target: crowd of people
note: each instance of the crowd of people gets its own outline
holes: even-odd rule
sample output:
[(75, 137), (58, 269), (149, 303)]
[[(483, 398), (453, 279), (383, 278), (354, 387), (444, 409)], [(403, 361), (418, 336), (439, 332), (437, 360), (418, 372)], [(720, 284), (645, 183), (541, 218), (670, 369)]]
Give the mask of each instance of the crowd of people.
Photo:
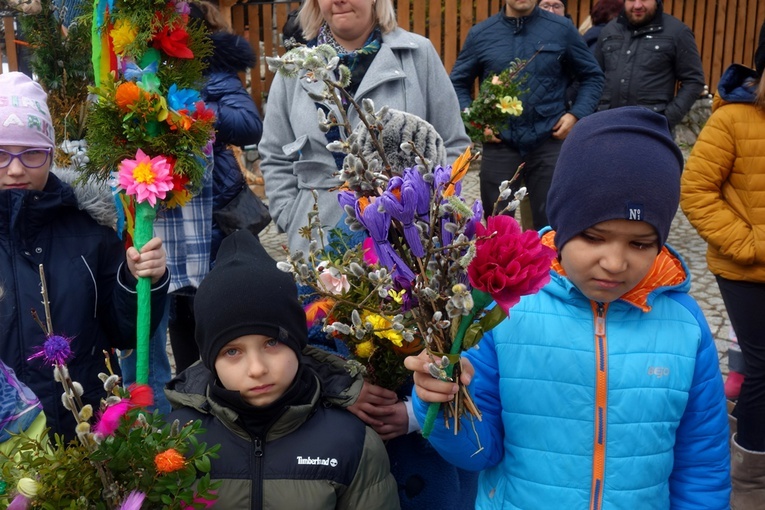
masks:
[[(56, 142), (44, 89), (28, 76), (15, 72), (0, 74), (0, 460), (20, 430), (41, 437), (48, 431), (73, 439), (76, 423), (61, 401), (49, 369), (27, 360), (46, 337), (39, 289), (44, 276), (52, 322), (77, 354), (68, 369), (86, 390), (81, 400), (98, 408), (104, 350), (129, 382), (135, 377), (136, 280), (147, 276), (152, 282), (150, 377), (160, 412), (183, 422), (202, 420), (201, 441), (222, 446), (210, 475), (221, 483), (215, 508), (415, 509), (428, 508), (697, 508), (748, 510), (765, 508), (765, 150), (765, 24), (760, 31), (753, 62), (732, 64), (721, 77), (712, 112), (686, 162), (672, 133), (705, 88), (702, 64), (691, 28), (664, 11), (663, 0), (597, 0), (588, 25), (577, 29), (568, 17), (566, 0), (505, 0), (501, 10), (471, 29), (449, 74), (429, 40), (397, 26), (393, 0), (304, 0), (289, 26), (290, 44), (330, 45), (350, 72), (348, 95), (392, 108), (386, 122), (397, 147), (411, 118), (435, 141), (422, 151), (435, 164), (449, 164), (470, 145), (460, 113), (472, 103), (475, 84), (503, 71), (516, 59), (527, 60), (522, 112), (482, 143), (479, 179), (483, 204), (498, 202), (500, 184), (522, 169), (513, 189), (528, 187), (532, 223), (543, 244), (556, 251), (548, 282), (539, 293), (523, 297), (505, 320), (462, 357), (461, 379), (482, 411), (482, 420), (455, 433), (439, 419), (427, 440), (420, 431), (430, 404), (454, 400), (458, 384), (435, 378), (427, 350), (405, 359), (412, 379), (393, 392), (347, 372), (342, 359), (311, 337), (292, 276), (279, 270), (251, 230), (222, 229), (215, 214), (250, 192), (231, 147), (258, 143), (271, 217), (293, 251), (309, 249), (304, 230), (315, 206), (322, 226), (343, 226), (344, 212), (337, 200), (337, 178), (343, 159), (326, 147), (344, 136), (338, 129), (323, 130), (315, 121), (317, 108), (330, 112), (296, 77), (275, 75), (263, 118), (237, 75), (255, 63), (253, 50), (208, 1), (193, 0), (190, 16), (205, 27), (213, 46), (200, 96), (216, 114), (216, 137), (203, 189), (189, 203), (157, 222), (157, 235), (140, 250), (126, 249), (114, 228), (109, 187), (76, 180), (76, 172), (52, 164)], [(679, 206), (708, 246), (707, 258), (743, 353), (743, 385), (730, 415), (714, 339), (691, 290), (690, 273), (684, 258), (666, 242)], [(167, 357), (168, 331), (176, 364), (174, 378)]]

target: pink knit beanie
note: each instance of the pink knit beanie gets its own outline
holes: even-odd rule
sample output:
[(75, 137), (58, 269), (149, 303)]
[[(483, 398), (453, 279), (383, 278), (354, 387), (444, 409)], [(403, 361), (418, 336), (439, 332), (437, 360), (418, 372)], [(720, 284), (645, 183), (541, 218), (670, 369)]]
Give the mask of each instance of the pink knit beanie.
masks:
[(50, 114), (47, 103), (47, 95), (40, 85), (21, 72), (0, 73), (0, 145), (30, 147), (48, 147), (53, 148), (55, 144), (55, 136)]

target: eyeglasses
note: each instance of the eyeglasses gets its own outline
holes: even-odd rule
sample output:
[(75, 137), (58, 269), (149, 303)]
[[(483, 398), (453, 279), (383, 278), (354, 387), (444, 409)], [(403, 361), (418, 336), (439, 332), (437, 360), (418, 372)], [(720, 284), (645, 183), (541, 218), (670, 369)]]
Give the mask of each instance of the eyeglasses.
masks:
[(14, 159), (18, 159), (24, 167), (32, 169), (39, 168), (45, 165), (51, 153), (51, 148), (30, 148), (17, 153), (12, 152), (0, 149), (0, 169), (6, 168), (11, 164)]
[(558, 11), (562, 12), (566, 10), (564, 4), (557, 2), (543, 2), (539, 4), (539, 8), (546, 10), (550, 12)]

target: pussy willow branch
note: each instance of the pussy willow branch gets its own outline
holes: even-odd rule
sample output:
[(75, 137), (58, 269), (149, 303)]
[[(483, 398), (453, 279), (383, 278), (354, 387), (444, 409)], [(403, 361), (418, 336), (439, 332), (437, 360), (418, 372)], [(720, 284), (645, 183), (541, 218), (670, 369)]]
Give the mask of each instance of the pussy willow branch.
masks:
[(350, 135), (352, 131), (349, 118), (340, 98), (337, 97), (337, 91), (351, 104), (358, 115), (360, 120), (364, 125), (371, 137), (376, 150), (381, 158), (386, 175), (391, 177), (391, 167), (379, 138), (379, 134), (376, 129), (368, 123), (363, 109), (349, 93), (344, 89), (340, 83), (332, 80), (325, 80), (325, 84), (330, 86), (338, 108), (345, 122), (346, 136)]
[(46, 331), (46, 335), (52, 334), (52, 322), (50, 309), (50, 305), (48, 296), (43, 264), (39, 264), (38, 268), (41, 284), (41, 291), (45, 313), (46, 323), (47, 327)]

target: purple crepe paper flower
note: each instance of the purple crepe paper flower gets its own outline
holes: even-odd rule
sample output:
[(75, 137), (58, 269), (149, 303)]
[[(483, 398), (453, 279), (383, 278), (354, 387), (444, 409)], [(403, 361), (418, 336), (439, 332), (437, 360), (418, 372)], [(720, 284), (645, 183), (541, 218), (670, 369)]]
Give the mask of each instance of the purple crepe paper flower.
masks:
[(123, 502), (119, 509), (120, 510), (140, 510), (143, 502), (146, 496), (145, 494), (139, 491), (134, 490), (130, 492)]
[(344, 210), (346, 206), (355, 207), (356, 199), (355, 194), (350, 191), (340, 191), (337, 196), (338, 202), (341, 208)]
[[(451, 166), (443, 167), (439, 165), (433, 171), (434, 180), (433, 185), (434, 190), (440, 194), (442, 194), (451, 179)], [(455, 185), (455, 195), (460, 196), (461, 194), (461, 181), (458, 181)]]
[(471, 240), (475, 235), (476, 229), (476, 225), (480, 223), (482, 219), (483, 215), (483, 208), (481, 200), (476, 200), (471, 208), (474, 214), (466, 223), (464, 232), (467, 237)]
[(49, 335), (41, 347), (27, 359), (30, 361), (37, 358), (43, 358), (44, 361), (52, 366), (63, 365), (73, 358), (73, 355), (70, 344), (72, 339), (56, 335)]
[(379, 209), (373, 199), (362, 197), (356, 201), (355, 207), (356, 217), (369, 233), (374, 242), (375, 249), (382, 265), (391, 270), (394, 276), (399, 276), (413, 282), (415, 276), (411, 269), (409, 268), (391, 246), (388, 237), (389, 229), (391, 222), (391, 215)]
[(22, 494), (18, 494), (11, 502), (7, 508), (7, 510), (28, 510), (30, 503), (30, 499)]
[(431, 187), (423, 178), (422, 174), (415, 168), (406, 168), (403, 173), (403, 177), (407, 184), (413, 188), (416, 193), (416, 215), (427, 222), (430, 210)]
[(417, 201), (417, 191), (407, 179), (397, 176), (390, 179), (388, 188), (379, 199), (385, 212), (389, 214), (393, 218), (401, 222), (403, 226), (405, 239), (415, 257), (423, 257), (425, 253), (420, 237), (418, 229), (414, 224)]

